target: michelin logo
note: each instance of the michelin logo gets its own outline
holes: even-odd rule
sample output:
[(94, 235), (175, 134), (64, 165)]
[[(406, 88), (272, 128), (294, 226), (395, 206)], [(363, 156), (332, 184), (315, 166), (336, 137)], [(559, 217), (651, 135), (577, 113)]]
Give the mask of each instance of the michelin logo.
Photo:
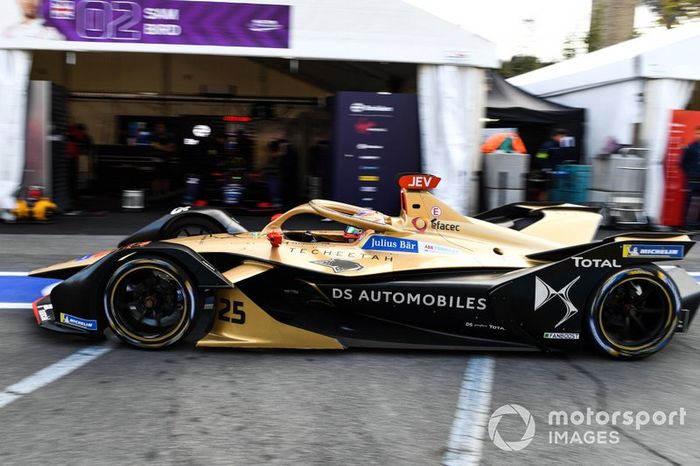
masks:
[(97, 330), (97, 320), (89, 320), (76, 317), (65, 313), (60, 313), (60, 322), (67, 325), (83, 329), (90, 330)]
[(684, 245), (668, 245), (626, 244), (623, 247), (623, 257), (644, 257), (667, 258), (675, 258), (682, 259), (684, 256)]

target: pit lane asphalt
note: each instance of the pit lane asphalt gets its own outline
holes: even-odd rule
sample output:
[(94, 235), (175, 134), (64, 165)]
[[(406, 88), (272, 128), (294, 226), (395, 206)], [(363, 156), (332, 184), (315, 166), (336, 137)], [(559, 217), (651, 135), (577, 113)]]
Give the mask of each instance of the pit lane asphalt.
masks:
[[(114, 349), (70, 374), (0, 409), (0, 464), (202, 464), (210, 465), (289, 464), (440, 464), (448, 442), (466, 364), (472, 353), (376, 351), (331, 352), (196, 350), (192, 339), (168, 351), (147, 352), (135, 350), (109, 340)], [(505, 452), (496, 448), (486, 435), (483, 443), (482, 464), (552, 464), (566, 462), (581, 464), (697, 464), (700, 453), (700, 387), (700, 363), (700, 328), (695, 327), (688, 335), (678, 336), (661, 353), (642, 361), (618, 362), (585, 352), (565, 355), (490, 353), (496, 363), (489, 414), (501, 405), (516, 403), (530, 410), (538, 427), (533, 442), (521, 452)], [(0, 389), (10, 385), (90, 344), (82, 339), (38, 330), (29, 310), (0, 310)], [(667, 411), (686, 409), (684, 426), (619, 427), (619, 444), (550, 445), (547, 415), (551, 410), (584, 411), (588, 408), (610, 411)], [(122, 236), (40, 235), (0, 235), (0, 271), (22, 271), (113, 246)], [(519, 417), (505, 416), (497, 428), (505, 441), (520, 440), (525, 428)], [(700, 248), (685, 263), (686, 269), (700, 271)], [(611, 430), (606, 428), (580, 426), (568, 431)]]

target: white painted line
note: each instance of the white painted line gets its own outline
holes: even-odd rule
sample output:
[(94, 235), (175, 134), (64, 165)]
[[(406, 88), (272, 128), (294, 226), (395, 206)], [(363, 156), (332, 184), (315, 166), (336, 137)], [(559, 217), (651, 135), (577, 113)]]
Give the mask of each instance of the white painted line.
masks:
[(112, 350), (112, 346), (92, 346), (83, 349), (27, 377), (12, 385), (5, 388), (0, 394), (0, 408), (24, 396), (69, 374), (84, 365), (107, 353)]
[(442, 464), (447, 466), (466, 465), (478, 465), (481, 457), (482, 443), (486, 430), (490, 413), (491, 393), (495, 363), (494, 359), (490, 357), (473, 357), (467, 365), (465, 372), (449, 440), (448, 448), (443, 458)]
[(28, 276), (29, 272), (0, 272), (0, 276)]
[(0, 310), (7, 309), (32, 309), (32, 303), (0, 303)]

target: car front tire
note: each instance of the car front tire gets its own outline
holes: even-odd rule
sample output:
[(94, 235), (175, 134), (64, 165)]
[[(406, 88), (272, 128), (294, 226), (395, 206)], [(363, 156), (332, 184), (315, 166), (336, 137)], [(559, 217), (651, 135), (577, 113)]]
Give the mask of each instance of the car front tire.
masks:
[(174, 221), (164, 230), (162, 239), (176, 238), (224, 233), (226, 231), (224, 227), (212, 220), (201, 216), (185, 215), (184, 217)]
[(198, 301), (194, 284), (185, 270), (180, 266), (165, 259), (154, 257), (139, 257), (128, 260), (116, 269), (106, 285), (104, 296), (105, 315), (111, 329), (122, 340), (136, 347), (147, 349), (159, 349), (176, 343), (184, 338), (192, 329), (197, 315)]

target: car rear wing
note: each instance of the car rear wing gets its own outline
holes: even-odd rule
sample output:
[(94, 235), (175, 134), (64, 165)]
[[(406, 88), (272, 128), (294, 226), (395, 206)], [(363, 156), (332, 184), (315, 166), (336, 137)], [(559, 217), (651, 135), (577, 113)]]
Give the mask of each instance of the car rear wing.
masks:
[(686, 232), (644, 232), (642, 233), (626, 233), (612, 236), (599, 241), (530, 254), (527, 258), (533, 260), (550, 262), (562, 260), (575, 256), (584, 256), (590, 259), (597, 259), (620, 260), (626, 263), (636, 263), (678, 260), (683, 259), (695, 244)]

